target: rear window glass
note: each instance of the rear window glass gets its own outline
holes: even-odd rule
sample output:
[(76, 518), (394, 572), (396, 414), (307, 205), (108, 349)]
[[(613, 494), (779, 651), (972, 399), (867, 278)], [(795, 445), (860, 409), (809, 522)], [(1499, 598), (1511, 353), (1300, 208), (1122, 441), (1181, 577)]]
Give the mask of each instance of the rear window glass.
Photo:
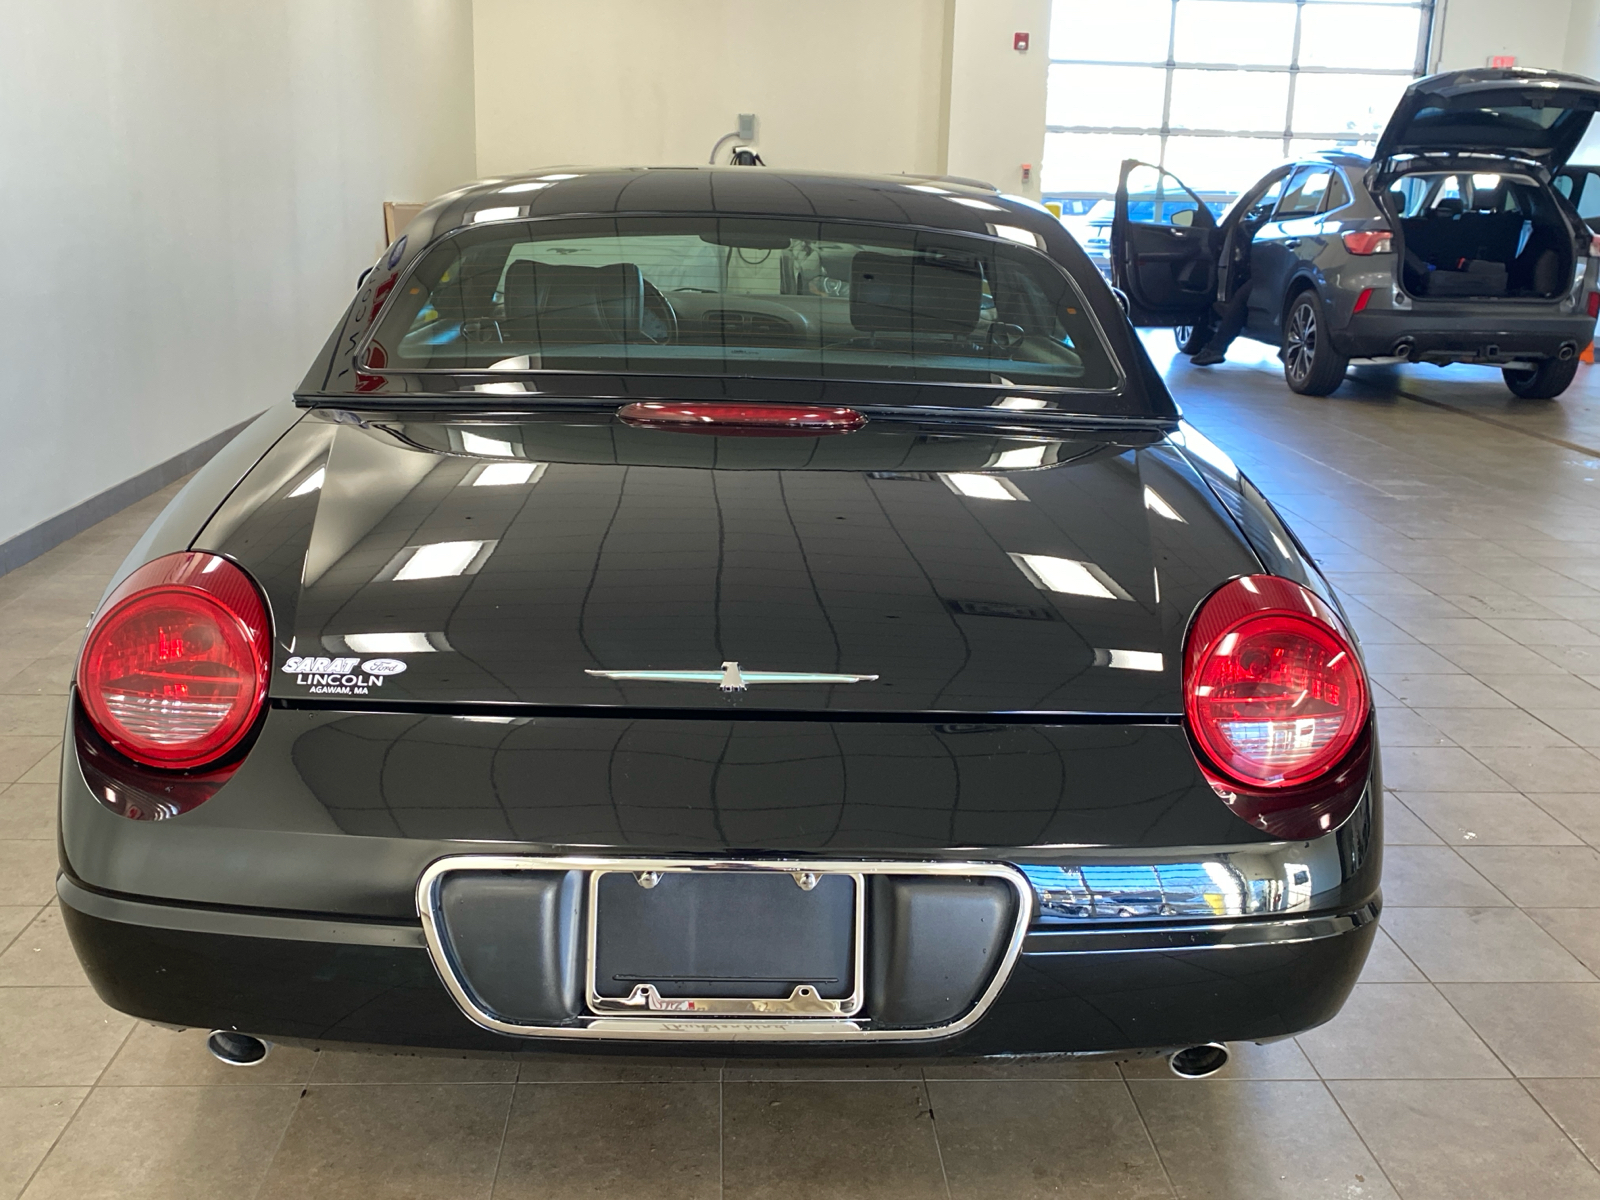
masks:
[(391, 369), (569, 371), (982, 384), (1108, 391), (1119, 383), (1119, 372), (1073, 281), (1041, 253), (1010, 243), (954, 234), (791, 220), (696, 218), (583, 219), (501, 223), (457, 234), (429, 250), (379, 323), (375, 336)]

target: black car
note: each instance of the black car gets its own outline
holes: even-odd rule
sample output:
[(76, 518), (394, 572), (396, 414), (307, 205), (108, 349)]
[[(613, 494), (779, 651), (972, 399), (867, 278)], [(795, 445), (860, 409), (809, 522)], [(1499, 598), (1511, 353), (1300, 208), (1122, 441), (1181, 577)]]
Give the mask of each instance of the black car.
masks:
[(1135, 325), (1181, 327), (1180, 350), (1195, 354), (1212, 336), (1218, 306), (1250, 281), (1245, 335), (1280, 348), (1288, 385), (1300, 394), (1330, 395), (1351, 363), (1468, 362), (1501, 366), (1510, 391), (1526, 398), (1554, 398), (1571, 383), (1600, 311), (1600, 243), (1569, 200), (1575, 179), (1556, 175), (1579, 144), (1600, 101), (1600, 84), (1582, 77), (1524, 68), (1481, 68), (1426, 77), (1406, 89), (1370, 160), (1350, 153), (1327, 153), (1276, 168), (1241, 195), (1219, 223), (1201, 204), (1188, 208), (1182, 224), (1134, 221), (1125, 200), (1134, 161), (1124, 164), (1112, 234), (1113, 281), (1126, 292)]
[(376, 264), (292, 399), (269, 411), (195, 476), (132, 552), (93, 621), (79, 664), (62, 771), (60, 900), (79, 958), (109, 1004), (150, 1021), (207, 1028), (229, 1061), (256, 1060), (272, 1040), (494, 1051), (552, 1047), (730, 1054), (960, 1054), (1187, 1049), (1179, 1070), (1213, 1070), (1226, 1040), (1282, 1038), (1332, 1017), (1363, 965), (1379, 908), (1379, 784), (1369, 685), (1337, 598), (1267, 501), (1178, 411), (1107, 285), (1053, 217), (1035, 205), (952, 183), (724, 168), (569, 170), (475, 184), (430, 204)]

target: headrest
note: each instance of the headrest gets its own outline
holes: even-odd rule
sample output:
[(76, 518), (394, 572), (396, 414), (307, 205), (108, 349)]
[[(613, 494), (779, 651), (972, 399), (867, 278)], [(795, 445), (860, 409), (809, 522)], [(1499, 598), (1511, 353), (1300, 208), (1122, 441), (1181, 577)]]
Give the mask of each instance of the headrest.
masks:
[(1447, 197), (1438, 200), (1433, 207), (1433, 211), (1436, 216), (1456, 216), (1465, 210), (1465, 202), (1460, 197)]
[(503, 304), (506, 321), (514, 326), (512, 333), (518, 339), (573, 343), (632, 341), (637, 339), (643, 303), (643, 282), (640, 267), (629, 262), (593, 267), (521, 260), (508, 267), (504, 285)]
[(851, 272), (850, 321), (856, 329), (868, 332), (963, 334), (974, 330), (979, 318), (982, 282), (975, 260), (895, 255), (861, 250), (853, 256)]

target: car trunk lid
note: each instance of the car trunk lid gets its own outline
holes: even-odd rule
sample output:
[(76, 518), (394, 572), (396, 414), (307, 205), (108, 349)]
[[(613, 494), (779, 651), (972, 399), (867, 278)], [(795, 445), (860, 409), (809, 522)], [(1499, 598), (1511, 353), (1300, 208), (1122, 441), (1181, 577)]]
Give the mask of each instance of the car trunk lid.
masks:
[(702, 436), (626, 427), (610, 413), (467, 420), (345, 418), (314, 412), (261, 463), (198, 541), (241, 561), (269, 592), (278, 639), (271, 691), (278, 700), (358, 707), (417, 702), (456, 711), (532, 705), (632, 711), (1177, 715), (1182, 637), (1192, 610), (1219, 582), (1258, 566), (1213, 496), (1159, 433), (1101, 434), (959, 430), (880, 420), (847, 435), (774, 439)]

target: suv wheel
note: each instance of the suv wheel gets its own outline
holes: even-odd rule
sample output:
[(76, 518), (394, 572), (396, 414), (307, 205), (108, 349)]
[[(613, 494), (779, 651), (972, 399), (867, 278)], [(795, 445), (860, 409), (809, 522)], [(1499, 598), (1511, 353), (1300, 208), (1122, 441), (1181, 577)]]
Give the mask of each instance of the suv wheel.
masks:
[(1178, 351), (1183, 354), (1191, 356), (1198, 353), (1209, 341), (1214, 331), (1214, 321), (1209, 318), (1203, 318), (1200, 324), (1189, 326), (1179, 326), (1174, 328), (1174, 335)]
[(1324, 396), (1334, 392), (1343, 380), (1348, 364), (1348, 358), (1337, 353), (1325, 337), (1321, 321), (1321, 310), (1314, 292), (1307, 291), (1298, 295), (1292, 303), (1284, 323), (1282, 354), (1286, 380), (1291, 390), (1303, 395)]
[(1503, 377), (1508, 388), (1518, 397), (1529, 399), (1552, 399), (1562, 394), (1575, 379), (1579, 360), (1575, 357), (1564, 361), (1556, 359), (1544, 359), (1534, 370), (1519, 370), (1503, 369)]

